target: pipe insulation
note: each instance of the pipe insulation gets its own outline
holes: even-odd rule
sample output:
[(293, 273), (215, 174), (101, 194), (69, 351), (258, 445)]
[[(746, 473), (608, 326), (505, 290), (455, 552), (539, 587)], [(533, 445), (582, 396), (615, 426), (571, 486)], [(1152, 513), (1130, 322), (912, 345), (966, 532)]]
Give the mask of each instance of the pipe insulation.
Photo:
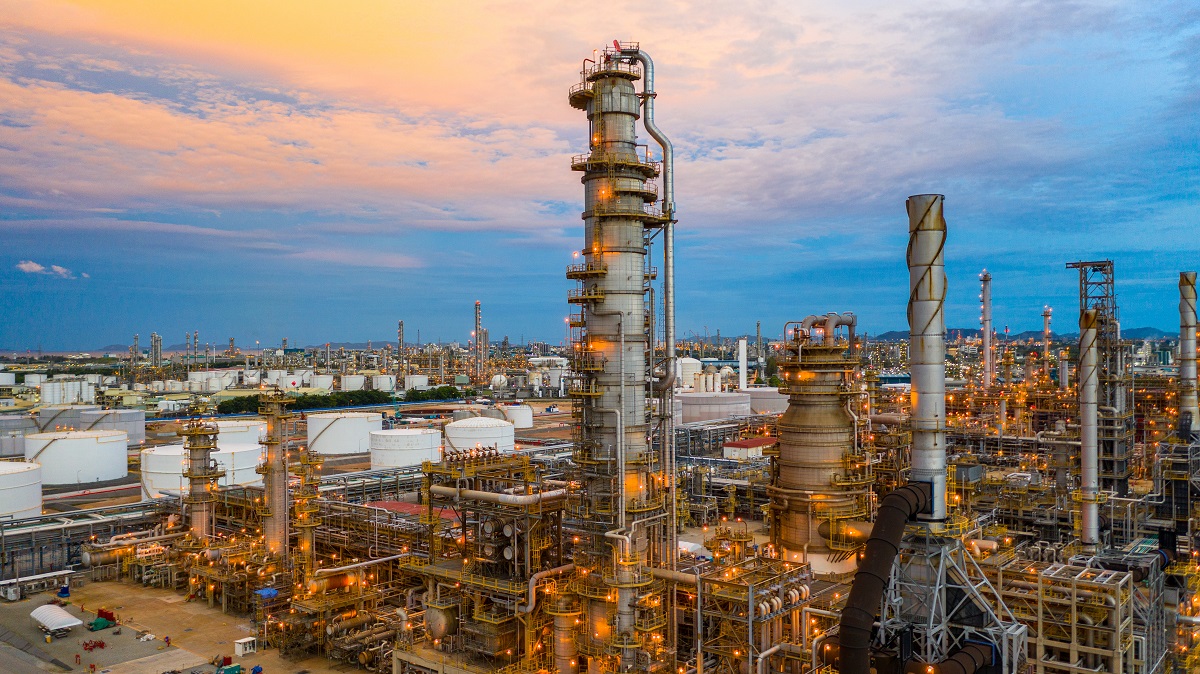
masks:
[(1197, 389), (1196, 351), (1197, 307), (1196, 272), (1180, 272), (1179, 286), (1180, 300), (1179, 306), (1180, 314), (1180, 359), (1179, 370), (1180, 392), (1180, 419), (1190, 415), (1190, 427), (1194, 430), (1200, 427), (1200, 410), (1198, 410)]
[(1099, 489), (1097, 428), (1098, 422), (1098, 377), (1097, 358), (1098, 312), (1092, 308), (1081, 312), (1080, 324), (1079, 402), (1081, 421), (1081, 462), (1082, 520), (1081, 543), (1092, 547), (1099, 543), (1099, 511), (1097, 499)]
[(946, 496), (947, 464), (945, 438), (945, 328), (944, 305), (946, 294), (946, 279), (944, 263), (944, 249), (946, 238), (946, 224), (943, 214), (943, 194), (912, 195), (907, 202), (910, 236), (907, 253), (910, 281), (910, 294), (907, 313), (910, 327), (909, 356), (911, 377), (912, 481), (931, 483), (932, 491), (927, 520), (944, 520), (946, 516)]
[(974, 674), (984, 667), (993, 664), (993, 649), (989, 646), (977, 643), (969, 643), (942, 662), (934, 664), (929, 664), (912, 661), (905, 667), (905, 674)]
[(927, 510), (932, 496), (932, 484), (927, 482), (914, 482), (891, 492), (881, 501), (871, 534), (866, 543), (862, 560), (855, 575), (847, 601), (841, 615), (839, 631), (841, 674), (869, 674), (872, 631), (901, 541), (906, 523), (919, 513)]

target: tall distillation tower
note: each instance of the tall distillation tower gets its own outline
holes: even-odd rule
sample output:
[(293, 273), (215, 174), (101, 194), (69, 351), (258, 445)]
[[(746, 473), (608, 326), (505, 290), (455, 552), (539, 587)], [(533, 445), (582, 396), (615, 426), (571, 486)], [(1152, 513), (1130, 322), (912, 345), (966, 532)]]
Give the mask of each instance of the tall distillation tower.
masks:
[[(580, 83), (570, 90), (570, 105), (588, 113), (590, 152), (573, 158), (572, 169), (583, 173), (585, 238), (582, 263), (568, 266), (567, 277), (580, 283), (567, 298), (581, 309), (570, 318), (573, 345), (572, 368), (577, 374), (570, 387), (577, 424), (574, 477), (583, 488), (571, 508), (582, 538), (575, 546), (576, 582), (582, 615), (580, 651), (588, 657), (588, 671), (651, 670), (664, 666), (668, 645), (659, 633), (643, 626), (666, 622), (647, 567), (668, 566), (674, 557), (671, 462), (670, 404), (655, 410), (656, 389), (668, 403), (673, 356), (670, 226), (672, 221), (670, 144), (653, 124), (653, 64), (637, 44), (617, 43), (583, 64)], [(650, 263), (651, 240), (661, 232), (664, 243), (664, 361), (659, 369), (652, 364), (655, 351), (653, 282), (658, 272)], [(645, 106), (644, 126), (663, 149), (663, 162), (654, 161), (647, 147), (639, 143), (635, 128)], [(662, 210), (653, 207), (660, 195), (651, 181), (662, 173), (665, 187)], [(634, 83), (644, 82), (641, 95)]]

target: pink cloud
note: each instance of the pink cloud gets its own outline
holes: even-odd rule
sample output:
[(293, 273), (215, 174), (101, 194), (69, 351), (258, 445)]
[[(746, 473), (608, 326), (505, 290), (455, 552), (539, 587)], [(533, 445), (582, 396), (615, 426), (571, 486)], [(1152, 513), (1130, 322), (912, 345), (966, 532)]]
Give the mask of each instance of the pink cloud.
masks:
[[(28, 274), (36, 274), (54, 276), (65, 279), (72, 280), (77, 278), (71, 270), (65, 267), (55, 264), (53, 264), (48, 267), (31, 260), (21, 260), (14, 268)], [(85, 273), (80, 276), (83, 278), (90, 278), (90, 275)]]

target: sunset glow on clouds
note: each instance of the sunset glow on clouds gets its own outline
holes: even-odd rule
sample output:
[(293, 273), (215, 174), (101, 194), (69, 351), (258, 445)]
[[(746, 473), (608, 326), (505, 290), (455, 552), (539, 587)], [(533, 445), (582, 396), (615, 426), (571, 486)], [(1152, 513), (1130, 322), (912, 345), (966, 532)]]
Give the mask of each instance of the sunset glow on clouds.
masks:
[[(87, 340), (126, 341), (133, 332), (203, 330), (208, 340), (318, 341), (386, 338), (398, 318), (423, 329), (422, 339), (466, 339), (473, 300), (482, 299), (491, 335), (559, 340), (568, 284), (561, 271), (581, 241), (581, 189), (568, 158), (586, 149), (586, 120), (565, 101), (582, 59), (613, 38), (640, 40), (656, 60), (659, 122), (678, 147), (680, 332), (720, 327), (725, 335), (751, 331), (758, 319), (770, 335), (788, 318), (832, 310), (858, 311), (870, 332), (904, 327), (904, 196), (920, 192), (945, 192), (950, 226), (951, 326), (974, 327), (975, 275), (984, 265), (994, 273), (998, 322), (1033, 327), (1044, 303), (1073, 309), (1076, 287), (1064, 261), (1113, 257), (1125, 325), (1172, 325), (1175, 271), (1200, 266), (1196, 103), (1200, 56), (1200, 17), (1191, 3), (920, 3), (747, 3), (736, 8), (705, 2), (631, 3), (600, 15), (579, 3), (246, 2), (0, 2), (0, 240), (0, 293), (11, 310), (33, 319), (0, 327), (0, 346), (89, 347)], [(25, 272), (20, 264), (51, 259), (63, 269), (88, 269), (89, 283), (66, 283), (68, 276)]]

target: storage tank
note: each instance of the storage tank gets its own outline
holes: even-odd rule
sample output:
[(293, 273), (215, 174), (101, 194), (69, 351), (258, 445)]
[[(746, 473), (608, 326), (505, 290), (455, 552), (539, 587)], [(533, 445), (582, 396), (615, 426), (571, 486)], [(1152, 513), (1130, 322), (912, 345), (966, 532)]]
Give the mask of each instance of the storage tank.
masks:
[(257, 386), (261, 379), (261, 372), (258, 370), (244, 370), (242, 373), (242, 377), (243, 381), (246, 385)]
[(317, 388), (329, 390), (333, 390), (334, 380), (334, 376), (329, 374), (313, 374), (311, 381), (311, 385), (313, 388)]
[(221, 391), (224, 387), (222, 378), (217, 377), (209, 377), (205, 383), (205, 390), (208, 392), (216, 392)]
[(144, 443), (146, 438), (145, 410), (135, 409), (97, 410), (83, 410), (79, 416), (79, 430), (114, 430), (126, 432), (130, 445), (136, 445)]
[(718, 419), (724, 419), (737, 416), (749, 416), (751, 412), (751, 396), (747, 393), (723, 392), (698, 393), (681, 393), (676, 396), (676, 400), (682, 401), (683, 407), (682, 412), (683, 424)]
[(341, 379), (341, 391), (350, 391), (363, 390), (365, 383), (365, 375), (343, 375)]
[(369, 441), (372, 469), (382, 468), (415, 466), (426, 460), (435, 461), (439, 460), (442, 441), (442, 433), (436, 429), (428, 428), (402, 428), (398, 429), (374, 431), (370, 433)]
[(523, 404), (517, 405), (505, 405), (500, 408), (507, 420), (513, 424), (515, 429), (533, 428), (533, 410), (529, 405)]
[(750, 395), (750, 406), (752, 414), (782, 414), (788, 408), (788, 397), (779, 391), (777, 387), (761, 386), (763, 387), (751, 387), (740, 391)]
[(36, 373), (27, 373), (24, 378), (24, 385), (31, 387), (36, 387), (47, 380), (47, 375)]
[(146, 384), (139, 382), (133, 384), (133, 391), (138, 392), (144, 392), (148, 390), (148, 386)]
[(185, 387), (184, 382), (177, 380), (166, 380), (166, 391), (174, 393), (183, 392)]
[(486, 417), (473, 417), (448, 423), (444, 429), (446, 449), (467, 449), (477, 447), (495, 447), (504, 452), (514, 451), (514, 425), (507, 421)]
[(15, 385), (15, 373), (9, 372), (0, 372), (0, 386), (11, 386)]
[(220, 420), (215, 423), (219, 427), (218, 444), (222, 446), (226, 444), (257, 444), (266, 437), (266, 421), (252, 419), (238, 420)]
[(44, 432), (74, 430), (82, 430), (81, 417), (84, 412), (101, 410), (97, 405), (56, 405), (39, 408), (37, 412), (37, 427)]
[(18, 519), (41, 515), (42, 495), (41, 466), (36, 462), (4, 461), (0, 463), (0, 520)]
[(429, 382), (427, 375), (406, 375), (404, 378), (404, 386), (405, 390), (410, 390), (414, 388), (428, 386)]
[(79, 484), (119, 479), (128, 475), (128, 437), (124, 432), (111, 430), (41, 433), (26, 435), (25, 454), (27, 459), (41, 463), (43, 483), (48, 485)]
[[(181, 444), (144, 448), (141, 452), (141, 482), (143, 498), (155, 498), (167, 491), (174, 493), (186, 490), (186, 482), (182, 477), (188, 450)], [(263, 447), (257, 443), (225, 442), (218, 436), (218, 446), (211, 456), (224, 474), (217, 480), (221, 487), (262, 485), (262, 476), (255, 470), (261, 460)]]
[(364, 453), (369, 451), (370, 432), (382, 430), (382, 417), (380, 413), (361, 412), (314, 413), (307, 416), (307, 440), (309, 449), (323, 455), (339, 454)]
[(693, 385), (695, 375), (703, 372), (703, 367), (700, 361), (694, 358), (688, 357), (678, 358), (678, 374), (677, 385), (686, 388)]
[(374, 375), (372, 378), (372, 389), (380, 391), (392, 392), (395, 389), (396, 379), (393, 375)]
[(150, 384), (150, 391), (158, 393), (166, 391), (166, 383), (162, 380), (153, 380)]
[(268, 370), (266, 376), (266, 385), (278, 385), (287, 375), (286, 370), (279, 370)]
[(186, 383), (186, 390), (189, 392), (203, 392), (204, 386), (203, 382), (191, 380), (189, 379)]
[(502, 389), (507, 387), (508, 381), (507, 377), (502, 374), (496, 374), (491, 377), (490, 384), (490, 388), (494, 390)]

